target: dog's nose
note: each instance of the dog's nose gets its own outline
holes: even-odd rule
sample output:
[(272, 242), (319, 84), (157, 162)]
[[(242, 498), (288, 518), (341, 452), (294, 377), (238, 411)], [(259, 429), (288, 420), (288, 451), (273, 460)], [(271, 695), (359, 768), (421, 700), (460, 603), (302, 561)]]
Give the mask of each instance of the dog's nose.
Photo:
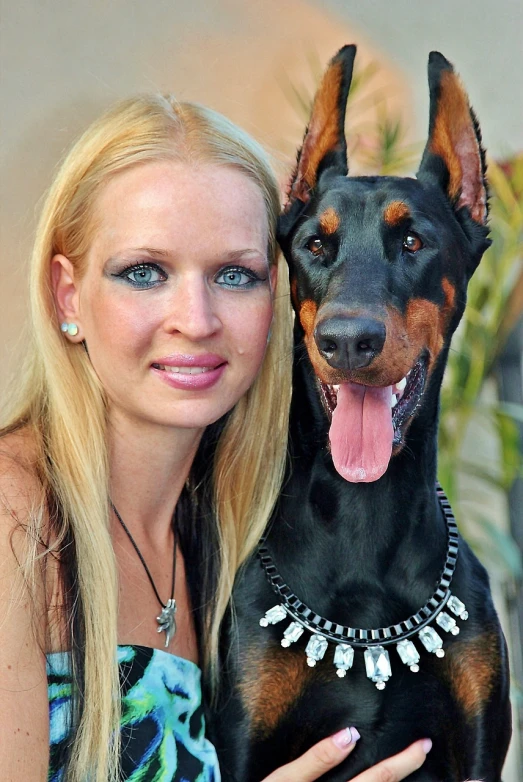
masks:
[(333, 317), (319, 323), (315, 329), (314, 336), (318, 349), (321, 354), (333, 368), (351, 370), (365, 368), (382, 352), (386, 337), (386, 331), (384, 323), (374, 319), (362, 317)]

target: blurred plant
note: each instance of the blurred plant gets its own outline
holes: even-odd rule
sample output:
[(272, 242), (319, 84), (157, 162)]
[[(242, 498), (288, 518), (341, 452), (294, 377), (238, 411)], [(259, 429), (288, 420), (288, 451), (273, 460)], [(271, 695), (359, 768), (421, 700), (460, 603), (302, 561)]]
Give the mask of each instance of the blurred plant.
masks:
[[(511, 535), (487, 516), (486, 495), (494, 490), (504, 499), (515, 478), (522, 473), (522, 459), (517, 422), (523, 422), (523, 406), (503, 404), (498, 398), (495, 377), (495, 366), (508, 336), (523, 312), (523, 154), (502, 163), (489, 162), (491, 231), (492, 245), (484, 256), (469, 285), (467, 309), (453, 341), (441, 397), (439, 453), (439, 477), (452, 503), (464, 534), (488, 567), (513, 577), (522, 576), (521, 554)], [(382, 93), (372, 88), (372, 81), (379, 68), (372, 63), (354, 74), (349, 97), (347, 116), (348, 145), (351, 164), (356, 160), (358, 167), (376, 174), (401, 174), (411, 170), (422, 149), (421, 144), (406, 144), (406, 129), (402, 119), (391, 115)], [(303, 126), (309, 121), (314, 95), (324, 71), (317, 56), (308, 54), (312, 88), (293, 85), (289, 79), (282, 85)], [(471, 434), (486, 442), (471, 445)]]
[[(495, 376), (495, 368), (507, 338), (523, 313), (523, 154), (501, 164), (489, 161), (488, 176), (491, 190), (490, 221), (492, 245), (485, 254), (469, 285), (467, 309), (453, 341), (441, 397), (439, 476), (455, 507), (464, 532), (485, 563), (497, 569), (504, 567), (512, 576), (522, 577), (521, 554), (512, 538), (486, 517), (485, 503), (488, 491), (506, 495), (516, 477), (522, 473), (522, 458), (517, 421), (523, 421), (523, 406), (504, 404), (498, 400)], [(484, 448), (463, 447), (470, 432), (487, 437)]]

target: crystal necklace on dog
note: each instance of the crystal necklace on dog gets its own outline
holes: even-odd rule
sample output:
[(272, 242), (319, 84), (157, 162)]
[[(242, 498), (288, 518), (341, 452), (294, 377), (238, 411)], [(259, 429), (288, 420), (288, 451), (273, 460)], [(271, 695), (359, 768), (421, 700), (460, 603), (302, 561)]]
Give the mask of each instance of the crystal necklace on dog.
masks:
[(392, 674), (389, 653), (386, 647), (394, 644), (402, 662), (414, 672), (418, 672), (420, 656), (411, 638), (416, 634), (425, 649), (439, 657), (444, 657), (443, 639), (430, 624), (434, 622), (446, 632), (456, 635), (460, 632), (455, 618), (442, 609), (446, 608), (460, 620), (468, 620), (465, 604), (450, 592), (450, 586), (458, 557), (458, 530), (449, 502), (441, 487), (437, 484), (437, 495), (447, 526), (447, 551), (444, 567), (433, 594), (424, 606), (417, 612), (398, 624), (372, 629), (346, 627), (324, 618), (317, 614), (300, 600), (285, 583), (277, 571), (263, 537), (258, 548), (258, 556), (271, 586), (281, 599), (280, 603), (268, 610), (260, 621), (262, 627), (274, 625), (288, 617), (292, 620), (284, 632), (281, 645), (286, 648), (298, 640), (306, 630), (312, 634), (308, 641), (305, 651), (308, 665), (312, 667), (325, 656), (329, 642), (335, 644), (334, 664), (338, 677), (344, 677), (353, 664), (355, 649), (364, 649), (364, 660), (367, 677), (382, 691)]
[(129, 530), (112, 501), (110, 501), (111, 506), (118, 520), (123, 528), (135, 550), (144, 568), (152, 587), (156, 597), (162, 608), (160, 615), (155, 618), (158, 623), (157, 633), (165, 632), (165, 648), (169, 647), (170, 642), (176, 631), (175, 613), (177, 609), (174, 597), (175, 585), (177, 543), (176, 531), (173, 522), (174, 540), (173, 563), (172, 577), (171, 596), (164, 605), (160, 597), (153, 579), (145, 560)]

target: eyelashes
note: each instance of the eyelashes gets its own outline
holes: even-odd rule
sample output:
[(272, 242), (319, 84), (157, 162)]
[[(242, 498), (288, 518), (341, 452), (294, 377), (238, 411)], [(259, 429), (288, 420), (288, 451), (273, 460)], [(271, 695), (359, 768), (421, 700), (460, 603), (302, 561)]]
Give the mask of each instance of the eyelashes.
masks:
[(215, 282), (229, 288), (244, 288), (251, 287), (257, 283), (263, 282), (267, 281), (267, 277), (261, 277), (251, 269), (239, 266), (230, 266), (221, 270), (215, 278)]
[[(169, 275), (156, 263), (148, 262), (128, 265), (120, 271), (110, 275), (127, 283), (136, 289), (149, 289), (157, 287), (168, 280)], [(237, 265), (223, 266), (213, 277), (213, 281), (222, 287), (229, 289), (247, 289), (267, 281), (268, 276), (262, 276), (252, 269)]]
[(147, 288), (156, 287), (158, 284), (167, 280), (167, 275), (161, 267), (153, 263), (141, 263), (128, 266), (121, 271), (112, 276), (126, 281), (136, 288)]

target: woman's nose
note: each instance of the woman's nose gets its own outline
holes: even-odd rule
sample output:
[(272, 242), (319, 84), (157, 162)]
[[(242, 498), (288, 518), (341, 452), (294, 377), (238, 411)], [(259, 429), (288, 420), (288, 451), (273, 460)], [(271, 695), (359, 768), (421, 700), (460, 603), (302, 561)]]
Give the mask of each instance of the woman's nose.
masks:
[(184, 335), (193, 340), (199, 340), (207, 338), (219, 331), (221, 327), (221, 321), (218, 315), (216, 305), (212, 293), (204, 281), (196, 281), (194, 279), (179, 285), (164, 324), (164, 329), (170, 333), (177, 332)]

